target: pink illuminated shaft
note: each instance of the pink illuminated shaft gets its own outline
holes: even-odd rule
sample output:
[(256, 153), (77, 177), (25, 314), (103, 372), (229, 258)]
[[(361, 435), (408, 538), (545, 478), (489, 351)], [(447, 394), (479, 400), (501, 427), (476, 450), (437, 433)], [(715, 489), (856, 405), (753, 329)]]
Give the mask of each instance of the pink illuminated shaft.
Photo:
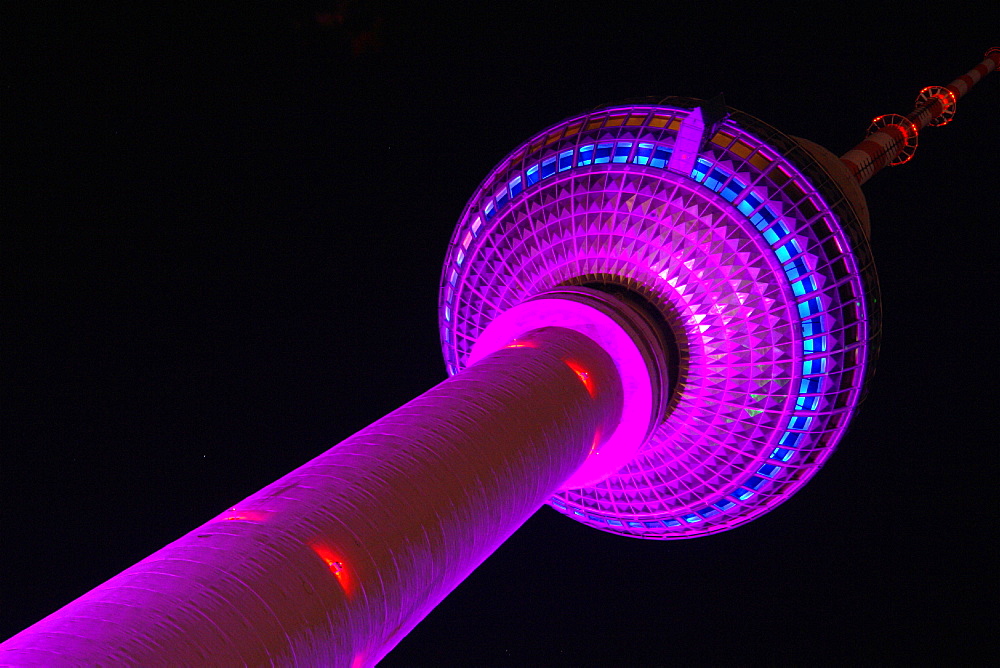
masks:
[(950, 97), (930, 96), (927, 101), (917, 107), (905, 117), (911, 126), (905, 129), (895, 125), (890, 125), (870, 134), (860, 143), (842, 156), (841, 160), (858, 182), (862, 184), (887, 165), (891, 163), (905, 146), (907, 133), (918, 133), (929, 123), (943, 113), (949, 105), (953, 105), (978, 82), (985, 76), (1000, 67), (1000, 49), (991, 49), (982, 61), (968, 72), (954, 80), (944, 88), (950, 93)]
[(588, 456), (598, 437), (614, 432), (622, 412), (622, 386), (612, 358), (590, 339), (566, 328), (545, 328), (531, 333), (525, 346), (503, 348), (396, 410), (301, 467), (0, 645), (0, 664), (51, 666), (112, 665), (273, 665), (361, 666), (375, 663), (555, 492)]

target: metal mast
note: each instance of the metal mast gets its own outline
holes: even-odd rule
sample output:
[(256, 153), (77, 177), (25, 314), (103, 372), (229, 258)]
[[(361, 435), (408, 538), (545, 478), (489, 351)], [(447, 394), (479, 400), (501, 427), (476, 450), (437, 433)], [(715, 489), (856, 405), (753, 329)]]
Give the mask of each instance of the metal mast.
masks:
[(919, 132), (927, 126), (941, 126), (951, 121), (956, 111), (957, 101), (985, 76), (1000, 67), (1000, 48), (994, 47), (987, 51), (982, 61), (966, 73), (945, 86), (928, 86), (921, 90), (916, 100), (914, 109), (908, 115), (888, 114), (874, 118), (863, 141), (843, 155), (841, 159), (859, 184), (863, 184), (885, 166), (903, 164), (911, 159), (917, 147)]

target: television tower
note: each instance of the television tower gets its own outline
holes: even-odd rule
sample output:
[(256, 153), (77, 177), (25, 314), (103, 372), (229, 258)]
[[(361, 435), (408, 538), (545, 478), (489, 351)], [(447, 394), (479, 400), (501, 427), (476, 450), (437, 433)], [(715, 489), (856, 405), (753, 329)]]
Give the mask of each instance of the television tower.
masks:
[(543, 504), (599, 530), (647, 540), (689, 538), (732, 529), (772, 509), (804, 485), (828, 459), (859, 405), (873, 369), (879, 331), (877, 280), (868, 244), (869, 218), (860, 185), (885, 166), (910, 160), (922, 128), (951, 121), (958, 99), (1000, 63), (1000, 49), (991, 49), (979, 65), (947, 86), (924, 88), (910, 114), (879, 116), (864, 141), (841, 158), (715, 101), (675, 98), (606, 107), (559, 122), (515, 148), (483, 181), (461, 215), (447, 252), (439, 296), (440, 334), (450, 378), (0, 645), (0, 664), (21, 666), (282, 664), (363, 666), (375, 663)]

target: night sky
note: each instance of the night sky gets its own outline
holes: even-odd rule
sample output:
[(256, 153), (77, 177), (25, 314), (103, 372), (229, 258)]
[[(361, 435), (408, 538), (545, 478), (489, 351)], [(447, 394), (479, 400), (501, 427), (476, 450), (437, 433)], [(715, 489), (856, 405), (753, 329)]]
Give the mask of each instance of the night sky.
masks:
[[(201, 13), (159, 8), (8, 16), (3, 20), (2, 433), (2, 635), (5, 639), (445, 378), (435, 322), (438, 279), (451, 230), (468, 196), (505, 153), (545, 126), (601, 104), (650, 95), (725, 96), (728, 104), (841, 154), (860, 140), (871, 117), (908, 111), (922, 86), (951, 82), (1000, 42), (1000, 14), (906, 17), (906, 8), (833, 3), (750, 17), (721, 3), (488, 4), (486, 10), (397, 2), (284, 3), (218, 3)], [(691, 541), (639, 541), (600, 533), (543, 508), (389, 655), (383, 665), (584, 666), (975, 662), (996, 651), (997, 612), (997, 274), (1000, 75), (993, 74), (962, 100), (953, 124), (925, 131), (913, 162), (885, 170), (866, 186), (883, 295), (884, 335), (871, 395), (828, 465), (796, 497), (765, 517), (734, 531)]]

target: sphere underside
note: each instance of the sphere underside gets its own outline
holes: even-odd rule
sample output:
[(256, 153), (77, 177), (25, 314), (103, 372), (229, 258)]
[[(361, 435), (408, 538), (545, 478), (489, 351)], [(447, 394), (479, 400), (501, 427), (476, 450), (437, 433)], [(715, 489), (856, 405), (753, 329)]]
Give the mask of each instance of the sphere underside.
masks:
[(868, 342), (875, 329), (865, 295), (876, 290), (866, 242), (851, 205), (795, 141), (736, 111), (707, 134), (695, 160), (672, 160), (677, 134), (694, 103), (676, 99), (675, 103), (607, 108), (554, 125), (513, 151), (478, 188), (457, 225), (442, 275), (440, 322), (444, 355), (450, 374), (463, 368), (480, 333), (497, 315), (538, 294), (566, 285), (600, 285), (637, 294), (661, 315), (676, 342), (677, 368), (672, 397), (664, 418), (631, 462), (599, 483), (557, 493), (549, 502), (557, 511), (607, 532), (653, 539), (686, 538), (733, 528), (775, 507), (807, 481), (831, 453), (860, 400), (869, 359)]

